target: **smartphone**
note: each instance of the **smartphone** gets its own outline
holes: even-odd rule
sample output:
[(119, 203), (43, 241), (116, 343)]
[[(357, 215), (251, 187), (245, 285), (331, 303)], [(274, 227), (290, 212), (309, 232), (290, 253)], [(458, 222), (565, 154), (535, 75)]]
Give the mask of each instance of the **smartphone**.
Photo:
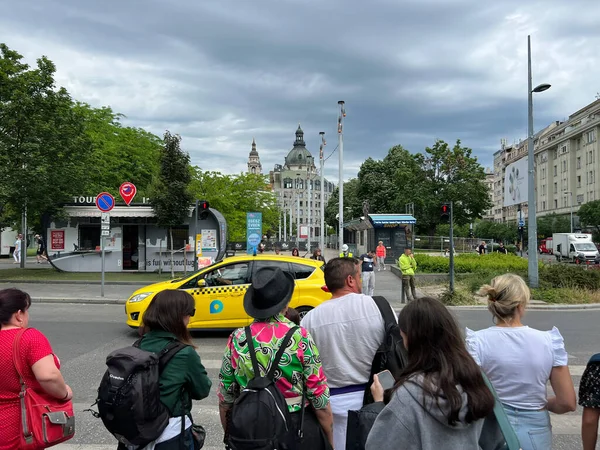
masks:
[(394, 378), (389, 370), (385, 370), (377, 374), (378, 379), (384, 390), (386, 390), (390, 389), (394, 386), (395, 382)]

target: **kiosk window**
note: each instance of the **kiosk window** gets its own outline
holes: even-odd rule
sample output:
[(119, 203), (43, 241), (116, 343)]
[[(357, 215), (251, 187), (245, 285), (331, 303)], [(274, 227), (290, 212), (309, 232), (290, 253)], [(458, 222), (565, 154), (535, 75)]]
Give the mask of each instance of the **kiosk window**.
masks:
[(79, 230), (79, 250), (94, 250), (100, 246), (100, 237), (101, 231), (99, 225), (84, 226), (80, 225)]
[[(189, 234), (188, 227), (175, 227), (172, 229), (174, 246), (172, 247), (176, 250), (180, 250), (184, 248), (186, 244), (189, 239)], [(167, 248), (170, 249), (171, 247), (171, 236), (169, 231), (167, 228)]]

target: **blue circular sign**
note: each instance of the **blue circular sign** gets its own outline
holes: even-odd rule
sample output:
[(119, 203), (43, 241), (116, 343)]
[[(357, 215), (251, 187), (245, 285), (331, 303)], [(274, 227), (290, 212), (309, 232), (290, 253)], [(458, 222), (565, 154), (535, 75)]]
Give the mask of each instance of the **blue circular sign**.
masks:
[(248, 238), (248, 243), (251, 245), (249, 246), (255, 247), (259, 245), (261, 240), (261, 236), (257, 233), (251, 233)]
[(100, 211), (104, 212), (108, 212), (114, 208), (115, 202), (114, 198), (111, 194), (106, 192), (101, 192), (96, 198), (95, 204)]

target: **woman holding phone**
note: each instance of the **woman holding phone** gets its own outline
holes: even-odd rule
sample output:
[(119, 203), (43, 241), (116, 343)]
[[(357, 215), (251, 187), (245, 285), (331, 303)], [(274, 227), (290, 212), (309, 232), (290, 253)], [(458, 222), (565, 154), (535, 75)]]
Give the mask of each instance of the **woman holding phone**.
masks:
[(424, 297), (415, 300), (403, 308), (399, 316), (399, 325), (408, 356), (408, 363), (400, 378), (391, 389), (385, 392), (381, 384), (387, 380), (385, 372), (376, 377), (371, 390), (376, 401), (384, 401), (386, 405), (378, 416), (369, 434), (366, 444), (366, 450), (375, 450), (397, 448), (399, 442), (404, 448), (428, 450), (437, 450), (442, 448), (463, 449), (479, 448), (479, 441), (485, 417), (493, 411), (494, 397), (486, 385), (479, 368), (467, 351), (459, 328), (452, 315), (437, 299)]

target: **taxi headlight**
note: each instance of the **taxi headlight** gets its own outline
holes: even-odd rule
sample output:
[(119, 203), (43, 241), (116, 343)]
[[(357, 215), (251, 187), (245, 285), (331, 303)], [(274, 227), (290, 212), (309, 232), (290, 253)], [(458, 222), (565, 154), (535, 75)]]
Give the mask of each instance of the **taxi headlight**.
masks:
[(143, 300), (154, 293), (151, 292), (146, 292), (148, 293), (143, 293), (135, 295), (128, 300), (129, 303), (134, 303), (143, 301)]

